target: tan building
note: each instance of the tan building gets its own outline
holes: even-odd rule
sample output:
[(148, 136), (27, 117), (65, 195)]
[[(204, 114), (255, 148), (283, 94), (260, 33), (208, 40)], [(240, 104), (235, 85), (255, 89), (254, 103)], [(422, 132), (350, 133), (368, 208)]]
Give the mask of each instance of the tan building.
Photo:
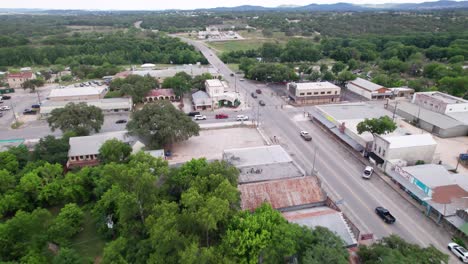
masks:
[(10, 88), (20, 88), (22, 83), (29, 80), (35, 79), (37, 77), (31, 72), (23, 72), (19, 73), (12, 73), (7, 75), (7, 81), (9, 85)]
[(96, 100), (103, 99), (108, 91), (108, 87), (95, 87), (91, 86), (89, 87), (67, 88), (60, 88), (52, 89), (47, 99), (51, 101), (75, 101)]
[(297, 104), (327, 104), (341, 101), (340, 99), (341, 88), (329, 82), (308, 82), (306, 83), (288, 83), (287, 88), (289, 93), (289, 97)]

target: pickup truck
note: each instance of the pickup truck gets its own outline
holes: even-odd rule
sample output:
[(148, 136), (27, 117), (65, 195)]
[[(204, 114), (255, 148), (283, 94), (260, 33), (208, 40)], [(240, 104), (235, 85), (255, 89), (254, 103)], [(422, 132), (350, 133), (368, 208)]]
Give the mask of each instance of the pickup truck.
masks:
[(390, 214), (390, 212), (386, 209), (382, 207), (376, 207), (375, 210), (376, 214), (386, 223), (391, 224), (395, 222), (396, 220), (394, 216)]

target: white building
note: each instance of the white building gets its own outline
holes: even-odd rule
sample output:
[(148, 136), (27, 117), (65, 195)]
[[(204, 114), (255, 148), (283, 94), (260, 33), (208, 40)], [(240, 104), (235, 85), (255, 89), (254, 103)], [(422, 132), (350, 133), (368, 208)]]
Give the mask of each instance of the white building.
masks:
[(437, 145), (431, 134), (417, 134), (415, 135), (385, 136), (375, 135), (374, 142), (372, 148), (372, 153), (375, 155), (370, 155), (370, 157), (384, 172), (389, 161), (394, 160), (404, 160), (407, 165), (415, 165), (417, 161), (422, 161), (426, 164), (432, 163)]
[(103, 99), (107, 92), (108, 92), (108, 88), (103, 86), (96, 87), (94, 86), (87, 87), (82, 87), (60, 88), (52, 89), (47, 99), (51, 101), (77, 101), (92, 100), (96, 100)]
[[(90, 106), (95, 106), (101, 109), (105, 113), (130, 112), (133, 108), (132, 98), (108, 98), (110, 99), (89, 100), (77, 101), (73, 102), (74, 103), (84, 103)], [(47, 116), (55, 109), (64, 107), (69, 103), (73, 103), (68, 101), (52, 101), (48, 100), (43, 102), (41, 106), (40, 111), (41, 116)]]
[(287, 88), (289, 93), (289, 97), (297, 104), (324, 104), (338, 102), (340, 101), (341, 88), (329, 82), (317, 82), (295, 83), (287, 83)]
[(440, 113), (445, 114), (465, 112), (468, 112), (468, 100), (467, 100), (444, 93), (440, 92), (420, 92), (414, 94), (412, 102), (413, 103), (422, 107), (429, 110)]
[(213, 79), (209, 80), (206, 80), (205, 83), (206, 92), (212, 100), (213, 104), (212, 109), (217, 108), (223, 106), (238, 106), (240, 103), (239, 94), (234, 92), (229, 91), (229, 87), (226, 82), (221, 81), (218, 79)]
[(371, 82), (361, 78), (354, 79), (356, 80), (351, 81), (346, 85), (347, 89), (370, 100), (383, 99), (390, 98), (394, 95), (393, 94), (391, 90), (382, 86)]

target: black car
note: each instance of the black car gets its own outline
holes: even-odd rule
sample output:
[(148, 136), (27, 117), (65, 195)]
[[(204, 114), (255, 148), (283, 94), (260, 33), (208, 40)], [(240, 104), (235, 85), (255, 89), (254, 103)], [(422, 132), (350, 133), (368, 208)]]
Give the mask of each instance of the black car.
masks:
[(188, 113), (188, 116), (194, 117), (192, 116), (200, 115), (200, 112), (194, 111), (196, 112), (192, 112)]
[(266, 105), (264, 101), (262, 100), (260, 100), (259, 103), (260, 106), (265, 106)]
[(234, 73), (231, 73), (230, 76), (234, 76)]
[(252, 92), (251, 95), (253, 98), (257, 98), (257, 95), (256, 94)]
[(35, 115), (37, 112), (33, 110), (29, 109), (25, 109), (23, 112), (23, 115)]
[(375, 211), (378, 216), (387, 223), (390, 224), (394, 223), (396, 220), (394, 216), (390, 214), (390, 212), (386, 209), (380, 206), (375, 208)]
[(11, 99), (11, 96), (2, 96), (1, 99), (3, 100), (7, 100)]
[(40, 107), (40, 105), (39, 104), (35, 104), (30, 107), (34, 109), (39, 109)]
[(114, 123), (118, 124), (122, 124), (127, 123), (127, 120), (121, 119), (122, 120), (118, 120)]

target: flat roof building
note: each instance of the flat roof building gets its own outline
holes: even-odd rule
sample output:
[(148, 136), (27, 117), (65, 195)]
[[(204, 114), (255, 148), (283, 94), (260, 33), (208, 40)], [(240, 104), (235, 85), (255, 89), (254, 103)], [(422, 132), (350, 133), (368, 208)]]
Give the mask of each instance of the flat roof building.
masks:
[(287, 84), (287, 89), (289, 93), (289, 97), (297, 104), (324, 104), (336, 102), (340, 101), (341, 88), (329, 82), (315, 82), (297, 83), (293, 82)]
[(52, 89), (47, 99), (51, 101), (77, 101), (92, 100), (96, 100), (103, 99), (105, 95), (108, 91), (108, 87), (94, 86), (88, 86), (86, 87), (78, 87), (62, 88), (58, 88)]
[(383, 99), (390, 98), (394, 95), (393, 94), (391, 90), (381, 85), (379, 85), (361, 78), (356, 78), (355, 80), (348, 82), (346, 86), (348, 90), (349, 90), (370, 100)]
[(468, 100), (457, 97), (444, 93), (435, 91), (437, 92), (423, 92), (415, 93), (411, 102), (426, 109), (436, 112), (444, 114), (462, 112), (468, 112)]
[(40, 110), (40, 114), (43, 116), (48, 116), (54, 109), (66, 107), (65, 106), (70, 103), (84, 103), (90, 106), (95, 106), (103, 110), (103, 113), (129, 112), (133, 109), (132, 98), (109, 98), (107, 99), (92, 100), (72, 101), (74, 102), (68, 101), (53, 101), (47, 100), (42, 103)]
[(295, 163), (287, 152), (280, 145), (274, 145), (270, 146), (266, 146), (246, 148), (224, 150), (222, 159), (239, 169), (240, 173), (238, 180), (239, 184), (291, 178), (304, 176), (304, 173), (300, 167)]

